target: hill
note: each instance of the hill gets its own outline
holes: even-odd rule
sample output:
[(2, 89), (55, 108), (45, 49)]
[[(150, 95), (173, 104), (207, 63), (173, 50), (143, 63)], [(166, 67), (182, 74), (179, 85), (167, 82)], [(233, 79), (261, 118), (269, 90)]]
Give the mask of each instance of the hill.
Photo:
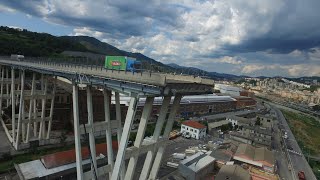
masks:
[(61, 37), (57, 37), (46, 33), (40, 33), (32, 32), (25, 30), (19, 30), (11, 28), (0, 26), (0, 51), (1, 55), (19, 54), (23, 54), (26, 56), (31, 56), (35, 57), (44, 56), (60, 56), (60, 53), (66, 50), (77, 51), (89, 51), (85, 46), (79, 43), (75, 43)]
[(134, 57), (142, 62), (142, 69), (160, 72), (182, 74), (186, 74), (198, 76), (203, 76), (217, 80), (224, 79), (238, 79), (239, 77), (234, 75), (217, 73), (215, 72), (208, 72), (197, 68), (180, 66), (176, 64), (164, 64), (146, 56), (140, 53), (134, 53), (121, 50), (107, 43), (102, 42), (95, 38), (87, 36), (62, 36), (58, 37), (45, 33), (41, 33), (31, 32), (27, 30), (23, 30), (0, 26), (0, 55), (21, 54), (33, 57), (63, 57), (61, 58), (72, 57), (82, 58), (84, 60), (80, 62), (100, 65), (103, 64), (103, 59), (105, 55), (114, 55)]

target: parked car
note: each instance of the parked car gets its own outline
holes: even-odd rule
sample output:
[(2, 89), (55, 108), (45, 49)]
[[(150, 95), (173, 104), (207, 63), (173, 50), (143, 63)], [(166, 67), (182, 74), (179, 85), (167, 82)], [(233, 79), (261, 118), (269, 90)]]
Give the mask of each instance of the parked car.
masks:
[(304, 171), (299, 171), (298, 174), (299, 180), (306, 180)]

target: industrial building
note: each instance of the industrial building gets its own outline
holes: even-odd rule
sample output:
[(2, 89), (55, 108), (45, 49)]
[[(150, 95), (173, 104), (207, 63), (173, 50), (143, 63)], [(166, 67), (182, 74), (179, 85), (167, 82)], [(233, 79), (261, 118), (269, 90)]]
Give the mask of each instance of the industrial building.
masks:
[(215, 84), (215, 89), (220, 91), (220, 93), (227, 94), (235, 96), (240, 96), (240, 92), (243, 90), (241, 88), (228, 85), (224, 84)]
[(215, 179), (218, 180), (251, 180), (251, 176), (248, 171), (247, 171), (240, 166), (238, 165), (223, 165), (216, 177)]
[(233, 157), (233, 159), (243, 163), (246, 163), (260, 168), (265, 171), (272, 173), (274, 173), (275, 169), (275, 159), (273, 153), (273, 152), (264, 147), (256, 148), (251, 145), (247, 144), (240, 144), (236, 152)]
[[(237, 101), (233, 98), (229, 96), (220, 96), (213, 94), (205, 94), (207, 95), (202, 95), (184, 96), (181, 100), (179, 109), (177, 113), (177, 117), (183, 118), (187, 118), (195, 116), (213, 113), (218, 113), (230, 111), (235, 110), (236, 108)], [(72, 93), (72, 84), (67, 80), (59, 78), (57, 82), (57, 91), (55, 99), (55, 106), (53, 120), (54, 129), (56, 124), (58, 127), (57, 129), (64, 125), (65, 129), (70, 129), (72, 132), (73, 121), (71, 97)], [(104, 117), (103, 94), (100, 89), (92, 89), (94, 118), (93, 118), (95, 122), (100, 121), (104, 121)], [(86, 121), (87, 116), (86, 95), (86, 91), (79, 88), (79, 103), (83, 105), (79, 107), (79, 115), (80, 123)], [(153, 102), (153, 106), (149, 121), (154, 121), (158, 118), (163, 100), (164, 99), (160, 97), (156, 97)], [(126, 96), (120, 94), (120, 102), (122, 119), (125, 119), (125, 115), (127, 111), (130, 101), (130, 97)], [(139, 119), (141, 118), (142, 112), (145, 102), (146, 98), (140, 98), (138, 103), (136, 112), (134, 122), (138, 123)], [(114, 95), (110, 101), (111, 104), (110, 109), (111, 107), (110, 119), (116, 119), (115, 108), (115, 100)], [(170, 103), (171, 105), (173, 102), (173, 98)], [(170, 107), (168, 113), (168, 115), (170, 111)]]
[(199, 180), (203, 179), (206, 175), (213, 171), (214, 167), (215, 158), (214, 158), (210, 156), (211, 152), (211, 151), (206, 152), (208, 153), (199, 152), (181, 161), (178, 168), (179, 172), (182, 176), (188, 180)]

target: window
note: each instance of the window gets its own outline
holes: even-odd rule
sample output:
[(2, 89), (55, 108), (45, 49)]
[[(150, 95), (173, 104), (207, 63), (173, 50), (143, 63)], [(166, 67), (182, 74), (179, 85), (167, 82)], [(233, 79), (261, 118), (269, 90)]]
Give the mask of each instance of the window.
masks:
[(191, 132), (193, 132), (193, 129), (191, 129)]
[(184, 125), (183, 127), (182, 125), (182, 129), (185, 129)]

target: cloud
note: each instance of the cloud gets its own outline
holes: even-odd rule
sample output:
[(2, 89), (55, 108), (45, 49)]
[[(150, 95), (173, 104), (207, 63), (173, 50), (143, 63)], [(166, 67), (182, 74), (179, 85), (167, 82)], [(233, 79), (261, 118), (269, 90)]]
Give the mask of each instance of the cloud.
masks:
[(74, 27), (72, 35), (83, 35), (92, 36), (124, 50), (143, 53), (157, 60), (167, 63), (176, 63), (180, 65), (199, 67), (206, 70), (219, 72), (254, 75), (281, 75), (288, 76), (311, 75), (319, 72), (315, 69), (320, 66), (320, 14), (317, 9), (320, 5), (320, 1), (316, 0), (301, 1), (297, 0), (275, 0), (263, 1), (249, 0), (245, 1), (231, 0), (180, 0), (162, 1), (152, 0), (148, 1), (142, 0), (132, 1), (128, 0), (108, 1), (72, 0), (68, 1), (58, 0), (40, 0), (36, 1), (2, 0), (0, 10), (5, 9), (22, 12), (34, 17), (38, 17), (48, 22)]
[(11, 13), (15, 12), (15, 9), (5, 6), (4, 6), (0, 4), (0, 13), (7, 12)]
[(216, 63), (217, 62), (221, 63), (225, 63), (237, 65), (242, 63), (242, 62), (239, 57), (235, 57), (225, 56), (224, 57), (217, 59)]
[(249, 74), (251, 74), (253, 72), (259, 71), (266, 68), (268, 66), (258, 65), (248, 65), (244, 66), (244, 68), (242, 69), (242, 73)]
[(160, 3), (157, 1), (148, 1), (140, 0), (132, 2), (128, 0), (108, 1), (72, 0), (74, 1), (52, 0), (25, 1), (15, 0), (5, 0), (1, 2), (4, 6), (21, 11), (25, 13), (45, 19), (47, 21), (65, 25), (73, 26), (77, 28), (84, 27), (89, 27), (97, 31), (103, 32), (112, 36), (119, 38), (126, 38), (132, 36), (140, 36), (159, 28), (157, 27), (165, 28), (169, 28), (172, 26), (177, 26), (181, 25), (179, 22), (179, 8), (175, 8), (169, 3)]

